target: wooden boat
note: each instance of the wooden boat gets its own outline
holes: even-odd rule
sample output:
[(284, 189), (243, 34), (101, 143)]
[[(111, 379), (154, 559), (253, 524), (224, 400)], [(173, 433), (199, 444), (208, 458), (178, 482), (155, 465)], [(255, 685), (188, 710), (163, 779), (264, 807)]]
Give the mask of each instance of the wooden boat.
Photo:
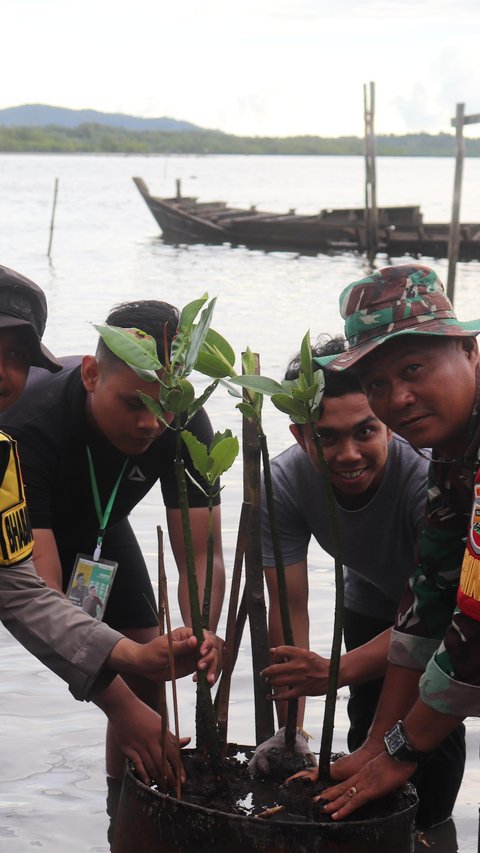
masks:
[[(249, 248), (290, 251), (306, 254), (331, 253), (348, 250), (364, 252), (368, 243), (364, 208), (323, 209), (318, 214), (300, 215), (293, 210), (281, 213), (229, 207), (224, 201), (199, 202), (197, 197), (182, 196), (178, 181), (176, 196), (169, 198), (152, 196), (142, 178), (133, 177), (136, 186), (161, 229), (164, 241), (173, 244), (191, 243), (244, 245)], [(449, 223), (425, 224), (419, 205), (378, 208), (378, 251), (393, 257), (405, 255), (445, 258), (448, 254)], [(460, 260), (480, 259), (480, 224), (461, 224)]]

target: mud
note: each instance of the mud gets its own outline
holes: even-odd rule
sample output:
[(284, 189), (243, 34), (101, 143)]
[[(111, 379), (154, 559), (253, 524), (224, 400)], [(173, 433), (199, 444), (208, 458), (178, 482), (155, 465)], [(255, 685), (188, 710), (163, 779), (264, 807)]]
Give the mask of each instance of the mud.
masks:
[[(280, 761), (276, 763), (275, 774), (281, 781), (272, 778), (252, 779), (248, 772), (248, 761), (253, 754), (253, 748), (241, 746), (232, 749), (224, 764), (224, 770), (220, 778), (215, 778), (206, 759), (194, 751), (187, 753), (184, 757), (184, 765), (188, 780), (182, 788), (182, 801), (221, 812), (253, 817), (261, 816), (272, 821), (304, 820), (328, 823), (332, 819), (323, 811), (322, 802), (313, 803), (313, 797), (319, 794), (331, 783), (327, 780), (315, 782), (294, 779), (285, 785), (285, 780), (293, 773), (304, 768), (298, 764), (298, 756), (283, 756), (283, 773)], [(408, 803), (405, 793), (398, 791), (380, 800), (368, 804), (355, 812), (354, 821), (361, 821), (382, 818), (407, 807)]]

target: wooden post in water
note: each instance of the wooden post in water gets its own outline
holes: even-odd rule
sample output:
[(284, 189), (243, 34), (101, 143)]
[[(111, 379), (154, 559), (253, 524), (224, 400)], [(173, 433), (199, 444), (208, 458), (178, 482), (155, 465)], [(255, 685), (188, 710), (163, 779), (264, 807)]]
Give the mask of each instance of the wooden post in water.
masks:
[(452, 124), (456, 129), (455, 146), (456, 154), (453, 198), (449, 237), (448, 254), (448, 263), (447, 294), (453, 304), (454, 296), (456, 265), (458, 260), (460, 237), (460, 206), (463, 170), (464, 150), (463, 128), (464, 122), (464, 103), (457, 103), (455, 119), (452, 119)]
[(58, 178), (56, 178), (54, 188), (54, 195), (53, 202), (51, 219), (50, 228), (50, 235), (48, 248), (47, 255), (50, 259), (53, 238), (54, 224), (55, 215), (57, 199), (58, 189)]
[(480, 123), (480, 114), (464, 116), (464, 103), (456, 103), (456, 117), (451, 120), (451, 125), (456, 128), (456, 155), (453, 198), (448, 251), (448, 265), (447, 294), (453, 305), (454, 299), (456, 267), (459, 255), (460, 237), (460, 207), (463, 171), (464, 151), (464, 145), (463, 128), (465, 124)]
[(364, 83), (364, 113), (365, 135), (365, 208), (366, 244), (367, 256), (370, 262), (374, 261), (378, 248), (378, 220), (376, 190), (376, 151), (374, 125), (375, 101), (375, 83), (370, 81), (369, 88)]
[[(259, 434), (256, 422), (244, 416), (243, 421), (244, 496), (244, 501), (252, 506), (245, 552), (245, 582), (247, 609), (250, 626), (252, 653), (256, 740), (257, 746), (274, 734), (273, 703), (267, 699), (269, 688), (265, 681), (260, 677), (260, 673), (270, 662), (268, 633), (264, 592), (260, 521), (260, 461), (261, 455)], [(258, 354), (254, 354), (255, 364), (255, 374), (260, 372)]]

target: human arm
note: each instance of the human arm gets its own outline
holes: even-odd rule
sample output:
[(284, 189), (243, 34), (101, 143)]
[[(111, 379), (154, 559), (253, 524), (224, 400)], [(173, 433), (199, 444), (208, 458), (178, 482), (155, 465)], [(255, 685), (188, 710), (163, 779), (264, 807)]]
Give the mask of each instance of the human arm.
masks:
[[(309, 638), (307, 560), (285, 567), (285, 576), (292, 633), (295, 640), (308, 646)], [(249, 763), (249, 774), (254, 777), (269, 777), (271, 773), (275, 774), (279, 756), (285, 751), (285, 729), (288, 708), (286, 702), (276, 702), (278, 722), (280, 727), (274, 735), (258, 745), (252, 758)], [(269, 596), (269, 642), (283, 641), (283, 630), (281, 622), (276, 568), (267, 566), (264, 570)], [(305, 705), (305, 700), (302, 695), (297, 712), (297, 731), (295, 741), (295, 752), (299, 757), (299, 767), (307, 767), (316, 763), (316, 759), (310, 751), (308, 744), (310, 737), (302, 728)], [(275, 690), (272, 698), (276, 699)], [(261, 674), (265, 676), (266, 669)]]
[[(309, 650), (308, 576), (306, 559), (285, 567), (285, 577), (288, 603), (292, 633), (296, 647), (305, 650)], [(265, 567), (264, 572), (269, 598), (268, 623), (270, 646), (275, 648), (284, 643), (283, 629), (281, 621), (277, 575), (276, 567)], [(279, 725), (284, 727), (287, 717), (287, 702), (277, 702), (276, 706)], [(297, 719), (297, 724), (302, 727), (306, 702), (303, 698), (299, 703)], [(264, 678), (266, 674), (264, 669)]]
[[(72, 604), (58, 591), (50, 589), (36, 573), (32, 560), (12, 567), (1, 566), (0, 571), (0, 619), (13, 636), (44, 664), (69, 684), (70, 690), (77, 699), (90, 699), (92, 694), (114, 678), (114, 671), (141, 674), (153, 680), (170, 679), (167, 636), (159, 637), (149, 643), (142, 644), (126, 638), (107, 625), (89, 616), (79, 607)], [(197, 664), (196, 639), (189, 628), (181, 627), (172, 632), (177, 678), (193, 671), (211, 658), (213, 642), (208, 633), (200, 649), (200, 660)]]
[[(125, 674), (140, 674), (154, 681), (170, 680), (172, 676), (169, 663), (168, 639), (166, 634), (146, 643), (138, 643), (126, 638), (120, 639), (113, 648), (106, 661), (107, 665), (117, 672)], [(209, 662), (216, 653), (214, 640), (209, 632), (205, 632), (205, 638), (200, 648), (200, 659), (196, 653), (197, 641), (190, 628), (183, 626), (172, 631), (172, 652), (175, 659), (175, 678), (180, 678), (195, 671), (195, 668), (210, 669)], [(209, 679), (213, 679), (213, 672), (209, 673)]]
[[(161, 745), (162, 737), (162, 718), (136, 696), (118, 675), (108, 687), (97, 694), (93, 701), (108, 717), (118, 744), (124, 755), (131, 759), (142, 782), (148, 785), (154, 780), (162, 780), (163, 765)], [(175, 785), (178, 748), (172, 735), (168, 731), (166, 739), (166, 754), (165, 771), (169, 785)], [(179, 745), (184, 747), (190, 738), (182, 738)], [(182, 767), (181, 778), (184, 782), (185, 775)]]
[[(289, 699), (304, 696), (324, 695), (327, 691), (330, 660), (306, 649), (281, 645), (271, 650), (274, 663), (263, 670), (262, 674), (273, 688), (277, 699)], [(385, 674), (391, 629), (387, 629), (367, 643), (341, 655), (338, 688), (361, 683), (381, 677)]]
[[(323, 809), (336, 820), (341, 820), (369, 801), (385, 795), (404, 784), (417, 768), (417, 762), (399, 761), (389, 756), (384, 747), (374, 757), (357, 772), (338, 785), (331, 786), (320, 794), (322, 799), (329, 800)], [(403, 719), (404, 727), (408, 742), (413, 750), (427, 754), (440, 744), (461, 723), (463, 718), (455, 715), (442, 714), (418, 699), (411, 710)], [(345, 797), (346, 791), (354, 787), (357, 793), (352, 797)]]
[(42, 578), (49, 587), (62, 591), (62, 568), (54, 533), (52, 529), (46, 528), (34, 528), (33, 533), (34, 541), (33, 558), (37, 574)]

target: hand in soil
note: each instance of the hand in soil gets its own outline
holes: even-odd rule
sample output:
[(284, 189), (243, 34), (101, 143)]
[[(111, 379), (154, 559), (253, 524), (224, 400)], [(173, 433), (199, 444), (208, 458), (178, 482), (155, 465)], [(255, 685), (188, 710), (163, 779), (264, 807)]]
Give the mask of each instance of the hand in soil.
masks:
[(396, 761), (384, 752), (372, 759), (358, 772), (339, 784), (326, 788), (316, 799), (321, 799), (328, 802), (323, 806), (325, 812), (331, 816), (333, 820), (341, 820), (371, 800), (377, 799), (404, 785), (417, 767), (416, 763)]
[(316, 765), (316, 759), (308, 746), (308, 737), (303, 731), (297, 731), (296, 736), (294, 751), (287, 750), (285, 744), (285, 728), (281, 727), (271, 738), (258, 746), (248, 765), (250, 777), (282, 781), (297, 772)]
[(368, 762), (377, 755), (382, 754), (384, 750), (383, 742), (381, 743), (368, 738), (362, 746), (351, 754), (341, 756), (334, 760), (330, 768), (331, 779), (339, 782), (348, 779), (356, 773), (359, 773)]

